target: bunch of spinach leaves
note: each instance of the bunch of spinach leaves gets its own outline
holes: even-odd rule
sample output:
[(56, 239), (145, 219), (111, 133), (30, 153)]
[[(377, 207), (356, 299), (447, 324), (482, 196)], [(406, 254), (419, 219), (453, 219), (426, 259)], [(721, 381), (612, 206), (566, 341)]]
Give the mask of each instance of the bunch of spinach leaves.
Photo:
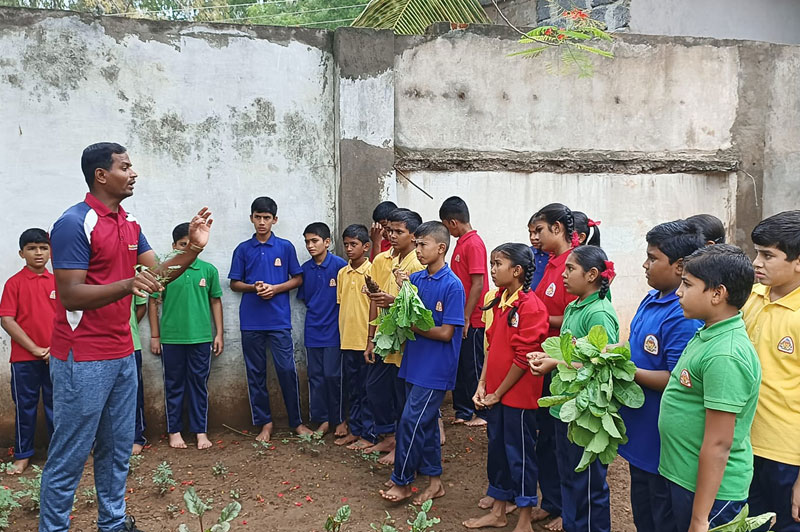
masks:
[(400, 351), (403, 344), (406, 340), (415, 340), (415, 335), (410, 327), (415, 326), (420, 330), (425, 331), (429, 330), (434, 326), (434, 322), (431, 310), (427, 309), (417, 294), (417, 288), (407, 280), (402, 283), (398, 294), (391, 306), (387, 309), (381, 312), (374, 323), (377, 327), (374, 339), (375, 345), (374, 352), (382, 357)]

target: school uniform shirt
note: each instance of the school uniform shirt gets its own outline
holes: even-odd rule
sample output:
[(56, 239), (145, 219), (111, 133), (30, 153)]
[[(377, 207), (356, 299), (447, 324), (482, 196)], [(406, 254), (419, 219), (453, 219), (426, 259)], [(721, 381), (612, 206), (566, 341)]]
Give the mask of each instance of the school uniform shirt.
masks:
[[(557, 256), (550, 256), (539, 283), (535, 291), (536, 294), (545, 305), (549, 316), (560, 316), (564, 315), (567, 305), (578, 297), (567, 292), (564, 286), (562, 275), (565, 269), (565, 264), (571, 250), (569, 250)], [(558, 327), (551, 327), (548, 333), (549, 337), (560, 335), (561, 331)]]
[[(54, 269), (86, 270), (85, 283), (91, 285), (104, 285), (134, 277), (138, 257), (151, 249), (136, 219), (121, 206), (114, 212), (88, 192), (83, 202), (68, 208), (54, 224), (50, 234), (52, 264)], [(66, 360), (71, 350), (75, 362), (117, 359), (132, 355), (133, 344), (130, 328), (131, 296), (127, 296), (99, 308), (80, 311), (68, 311), (61, 303), (60, 298), (56, 298), (56, 309), (51, 346), (51, 355), (61, 360)]]
[[(482, 314), (481, 318), (485, 329), (488, 332), (493, 322), (494, 316), (494, 309), (491, 308), (486, 310), (482, 310)], [(495, 298), (499, 289), (495, 288), (490, 290), (484, 295), (483, 308), (487, 307)], [(489, 339), (487, 334), (484, 334), (484, 353), (488, 353), (489, 347)]]
[(167, 285), (161, 295), (163, 299), (160, 327), (161, 344), (194, 344), (210, 342), (213, 340), (210, 302), (209, 298), (220, 298), (222, 294), (218, 271), (214, 266), (197, 258), (185, 271), (182, 275)]
[[(513, 364), (524, 370), (523, 376), (501, 397), (501, 404), (511, 407), (522, 409), (538, 409), (538, 400), (542, 395), (543, 378), (532, 374), (529, 369), (526, 353), (541, 350), (541, 343), (546, 339), (549, 327), (547, 310), (539, 298), (532, 292), (524, 292), (520, 288), (509, 296), (507, 291), (503, 291), (500, 302), (491, 310), (493, 315), (492, 322), (486, 333), (489, 338), (489, 347), (486, 374), (486, 393), (494, 393), (506, 377)], [(510, 324), (508, 318), (512, 308), (516, 307), (517, 311)]]
[[(631, 323), (629, 340), (631, 353), (631, 361), (640, 369), (659, 371), (672, 371), (687, 344), (702, 325), (702, 321), (685, 318), (675, 290), (661, 298), (659, 290), (651, 290), (640, 304)], [(660, 453), (660, 441), (658, 429), (658, 418), (662, 393), (643, 386), (645, 401), (641, 408), (635, 409), (624, 407), (619, 412), (625, 423), (629, 443), (619, 446), (619, 454), (635, 467), (657, 475)]]
[(337, 302), (339, 306), (339, 322), (340, 344), (342, 350), (365, 350), (367, 345), (369, 314), (369, 307), (370, 301), (366, 292), (365, 276), (370, 274), (371, 264), (369, 260), (365, 260), (358, 268), (353, 268), (351, 263), (340, 269), (337, 275)]
[[(381, 287), (383, 291), (393, 296), (397, 296), (399, 292), (399, 288), (394, 274), (394, 270), (400, 270), (411, 274), (421, 271), (425, 269), (418, 260), (415, 252), (413, 250), (402, 259), (397, 255), (392, 255), (389, 271), (389, 275), (384, 278)], [(384, 357), (384, 362), (394, 364), (400, 367), (403, 354), (402, 351), (390, 354)], [(463, 302), (461, 312), (462, 316), (461, 321), (463, 326), (463, 309), (464, 305)]]
[[(54, 278), (52, 274), (45, 269), (41, 275), (32, 271), (26, 266), (6, 281), (2, 296), (0, 300), (0, 316), (12, 317), (36, 345), (43, 348), (51, 345), (56, 296)], [(12, 339), (11, 344), (10, 362), (32, 361), (41, 360)]]
[(451, 266), (452, 271), (462, 283), (466, 295), (468, 295), (472, 287), (471, 275), (483, 274), (483, 281), (480, 297), (470, 316), (468, 325), (474, 328), (483, 328), (482, 315), (480, 302), (489, 289), (486, 246), (476, 230), (472, 230), (459, 237), (453, 252)]
[(531, 289), (535, 291), (539, 284), (544, 274), (544, 272), (549, 260), (550, 254), (539, 249), (533, 246), (530, 247), (534, 257), (535, 271), (531, 283)]
[[(258, 280), (268, 284), (281, 284), (302, 273), (293, 244), (289, 241), (271, 233), (270, 238), (264, 243), (259, 242), (255, 235), (250, 239), (239, 244), (233, 254), (231, 269), (227, 278), (254, 285)], [(289, 292), (282, 292), (267, 300), (263, 299), (254, 292), (242, 293), (239, 313), (241, 330), (274, 330), (291, 329), (291, 313)]]
[(659, 474), (693, 493), (696, 489), (699, 455), (705, 432), (706, 409), (737, 414), (730, 453), (716, 500), (738, 501), (747, 499), (753, 472), (753, 456), (750, 438), (750, 430), (755, 412), (761, 378), (761, 369), (757, 355), (747, 334), (741, 311), (736, 316), (699, 330), (690, 341), (672, 372), (662, 398), (658, 425), (661, 439)]
[(446, 324), (453, 325), (455, 330), (450, 341), (446, 342), (429, 339), (417, 334), (415, 340), (406, 342), (398, 376), (410, 384), (438, 390), (454, 390), (464, 323), (465, 294), (462, 284), (446, 263), (434, 274), (428, 273), (427, 269), (411, 274), (410, 282), (418, 288), (418, 295), (426, 308), (432, 311), (434, 323), (437, 327)]
[(390, 249), (375, 256), (372, 262), (369, 274), (381, 289), (390, 282), (394, 282), (394, 276), (392, 272), (393, 253), (393, 249)]
[(130, 324), (131, 334), (135, 351), (141, 351), (141, 340), (139, 330), (139, 321), (136, 315), (136, 307), (140, 305), (145, 305), (147, 302), (147, 298), (135, 295), (133, 296), (131, 304), (131, 315)]
[(298, 288), (297, 299), (305, 302), (307, 308), (304, 327), (304, 342), (306, 347), (332, 347), (339, 346), (339, 305), (337, 301), (337, 273), (348, 264), (344, 259), (328, 252), (320, 265), (313, 258), (305, 262), (301, 267), (303, 275), (303, 284)]
[(754, 345), (761, 364), (762, 378), (757, 409), (753, 421), (751, 436), (754, 455), (785, 464), (800, 465), (800, 386), (800, 291), (800, 287), (774, 302), (770, 301), (770, 287), (757, 283), (743, 309), (743, 315), (749, 337)]

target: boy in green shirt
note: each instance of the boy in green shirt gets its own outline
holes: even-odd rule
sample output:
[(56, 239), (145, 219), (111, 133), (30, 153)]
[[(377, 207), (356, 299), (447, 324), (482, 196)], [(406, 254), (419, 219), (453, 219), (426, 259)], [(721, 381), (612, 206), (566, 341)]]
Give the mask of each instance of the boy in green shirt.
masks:
[(748, 257), (737, 247), (725, 243), (698, 249), (685, 260), (681, 284), (676, 293), (686, 318), (702, 320), (705, 324), (688, 343), (671, 374), (662, 398), (659, 419), (661, 446), (659, 473), (668, 480), (673, 516), (679, 531), (699, 532), (729, 522), (740, 512), (746, 501), (753, 471), (753, 456), (750, 438), (750, 431), (756, 407), (761, 377), (761, 368), (754, 348), (748, 337), (740, 310), (751, 293), (755, 272)]
[(132, 297), (131, 308), (130, 328), (134, 347), (134, 352), (137, 368), (137, 397), (135, 423), (135, 433), (134, 442), (132, 450), (132, 455), (139, 455), (146, 444), (146, 439), (144, 436), (145, 425), (144, 416), (144, 404), (142, 369), (142, 363), (141, 340), (139, 330), (139, 323), (147, 311), (147, 298), (135, 295)]
[[(207, 387), (212, 355), (219, 356), (223, 349), (223, 323), (221, 297), (222, 293), (217, 268), (197, 258), (181, 276), (170, 283), (161, 294), (163, 305), (161, 320), (159, 325), (157, 305), (152, 300), (150, 305), (149, 316), (151, 331), (151, 350), (155, 355), (162, 354), (167, 424), (170, 446), (174, 448), (187, 448), (181, 434), (184, 392), (187, 391), (190, 431), (197, 434), (197, 449), (207, 449), (213, 445), (207, 436), (208, 391)], [(189, 243), (188, 235), (189, 223), (177, 225), (173, 231), (173, 250), (182, 251)], [(216, 333), (212, 338), (212, 315)]]

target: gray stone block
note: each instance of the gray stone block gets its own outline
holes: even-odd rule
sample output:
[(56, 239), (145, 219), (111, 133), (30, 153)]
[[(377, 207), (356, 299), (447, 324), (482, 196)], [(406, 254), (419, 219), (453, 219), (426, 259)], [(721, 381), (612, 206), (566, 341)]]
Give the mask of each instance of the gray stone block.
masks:
[(630, 10), (628, 5), (624, 3), (613, 5), (608, 7), (608, 10), (605, 16), (605, 21), (610, 32), (611, 31), (616, 31), (629, 28), (630, 20)]
[(611, 4), (618, 0), (592, 0), (592, 7), (604, 6), (610, 4)]

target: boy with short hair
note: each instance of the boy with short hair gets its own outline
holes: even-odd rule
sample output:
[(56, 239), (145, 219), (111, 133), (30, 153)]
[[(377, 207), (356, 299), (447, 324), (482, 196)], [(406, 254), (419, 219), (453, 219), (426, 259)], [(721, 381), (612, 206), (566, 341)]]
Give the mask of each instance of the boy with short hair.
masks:
[(659, 417), (661, 448), (659, 471), (668, 481), (673, 517), (677, 530), (693, 532), (703, 531), (728, 522), (740, 512), (746, 501), (753, 471), (753, 460), (750, 431), (758, 399), (761, 371), (757, 355), (747, 334), (740, 310), (751, 291), (754, 277), (753, 265), (741, 249), (726, 243), (699, 249), (685, 259), (681, 285), (676, 292), (686, 318), (701, 320), (706, 323), (688, 343), (672, 372), (662, 398)]
[(458, 239), (452, 255), (451, 268), (453, 272), (461, 281), (466, 295), (464, 314), (465, 323), (458, 367), (458, 374), (453, 392), (454, 424), (464, 423), (468, 426), (486, 425), (486, 421), (480, 417), (475, 417), (474, 405), (472, 398), (475, 393), (482, 370), (484, 358), (484, 324), (482, 320), (481, 304), (489, 288), (488, 281), (487, 254), (484, 242), (471, 225), (469, 210), (465, 201), (459, 197), (454, 196), (445, 200), (439, 210), (439, 217), (448, 230), (451, 236)]
[(377, 443), (373, 420), (366, 399), (366, 388), (367, 366), (363, 356), (367, 345), (370, 300), (366, 294), (366, 276), (370, 274), (371, 264), (367, 257), (371, 244), (368, 230), (364, 225), (352, 224), (345, 229), (342, 235), (345, 253), (349, 260), (346, 266), (340, 269), (337, 275), (336, 287), (339, 306), (339, 327), (342, 364), (349, 403), (349, 418), (348, 422), (349, 434), (335, 440), (336, 445), (351, 445), (358, 442), (357, 447), (367, 447)]
[(234, 251), (229, 276), (231, 290), (242, 293), (239, 313), (243, 352), (247, 375), (250, 406), (253, 425), (260, 426), (262, 431), (255, 437), (259, 441), (269, 441), (273, 427), (266, 381), (266, 349), (269, 342), (290, 424), (299, 435), (313, 433), (302, 422), (298, 381), (291, 330), (291, 314), (289, 292), (302, 284), (302, 272), (292, 243), (273, 234), (272, 227), (278, 220), (276, 202), (265, 195), (255, 199), (251, 205), (250, 219), (256, 231), (251, 238), (239, 244)]
[(388, 215), (398, 207), (393, 201), (383, 201), (376, 206), (372, 214), (373, 223), (370, 229), (371, 249), (371, 258), (373, 259), (380, 253), (386, 252), (391, 249), (391, 243), (388, 238)]
[(132, 455), (139, 455), (144, 447), (147, 441), (143, 434), (146, 427), (144, 416), (144, 402), (141, 341), (139, 329), (139, 323), (147, 312), (147, 298), (136, 295), (134, 295), (131, 304), (131, 313), (130, 326), (134, 349), (134, 356), (136, 361), (137, 371), (137, 393), (136, 408), (134, 441), (132, 451)]
[(748, 333), (757, 351), (763, 373), (758, 404), (753, 422), (751, 435), (754, 458), (754, 471), (748, 499), (751, 516), (773, 511), (778, 515), (775, 529), (784, 532), (800, 532), (800, 429), (800, 395), (797, 388), (800, 377), (800, 358), (797, 344), (800, 340), (800, 210), (780, 212), (760, 222), (753, 230), (751, 235), (757, 254), (753, 262), (757, 282), (743, 310)]
[(656, 225), (646, 235), (646, 259), (643, 265), (648, 283), (652, 288), (640, 304), (630, 326), (631, 359), (637, 366), (635, 381), (642, 386), (645, 398), (644, 406), (637, 409), (624, 408), (619, 411), (626, 425), (628, 443), (619, 446), (619, 454), (629, 462), (631, 480), (630, 491), (632, 512), (637, 531), (670, 532), (675, 530), (669, 502), (669, 489), (666, 479), (658, 474), (660, 443), (658, 429), (658, 416), (662, 393), (668, 382), (670, 374), (687, 344), (702, 325), (700, 321), (684, 317), (676, 291), (680, 285), (684, 258), (704, 246), (704, 241), (685, 221), (677, 220)]
[(34, 440), (39, 399), (41, 393), (49, 435), (53, 434), (53, 413), (52, 390), (48, 362), (55, 309), (55, 284), (53, 275), (47, 270), (46, 265), (50, 258), (50, 247), (47, 233), (43, 229), (32, 228), (23, 232), (19, 239), (19, 255), (25, 262), (25, 266), (16, 274), (7, 280), (0, 301), (0, 325), (11, 336), (11, 390), (16, 409), (15, 429), (14, 461), (7, 474), (20, 474), (28, 467), (30, 458), (34, 453)]
[(342, 359), (339, 336), (339, 305), (337, 301), (337, 274), (346, 264), (345, 260), (327, 251), (331, 244), (331, 235), (329, 227), (320, 221), (307, 226), (303, 234), (307, 251), (312, 257), (301, 266), (304, 283), (298, 289), (297, 298), (305, 303), (307, 309), (304, 328), (304, 341), (307, 352), (307, 367), (309, 386), (309, 401), (310, 419), (319, 423), (318, 432), (327, 433), (331, 426), (335, 427), (335, 436), (342, 437), (347, 435), (347, 425), (344, 418)]
[(403, 273), (417, 288), (421, 302), (433, 313), (434, 327), (427, 331), (412, 328), (417, 338), (406, 343), (399, 376), (408, 386), (407, 398), (397, 429), (396, 457), (391, 480), (394, 486), (381, 494), (386, 500), (399, 501), (412, 496), (411, 484), (417, 473), (429, 476), (429, 485), (414, 499), (414, 504), (420, 504), (427, 500), (443, 496), (445, 492), (441, 479), (442, 472), (440, 438), (438, 421), (439, 410), (447, 390), (452, 390), (455, 385), (464, 320), (465, 293), (462, 284), (444, 261), (451, 237), (448, 230), (441, 222), (431, 221), (420, 225), (415, 232), (416, 255), (426, 269), (409, 275)]
[[(221, 297), (222, 293), (217, 269), (211, 264), (197, 258), (182, 275), (166, 286), (161, 294), (153, 294), (149, 310), (149, 318), (151, 333), (151, 353), (162, 356), (167, 425), (170, 448), (187, 448), (182, 436), (184, 398), (187, 397), (190, 431), (197, 434), (197, 449), (202, 450), (213, 446), (207, 436), (208, 406), (208, 392), (207, 385), (211, 363), (211, 353), (218, 357), (223, 351), (223, 322)], [(181, 223), (172, 230), (173, 250), (183, 252), (189, 244), (189, 223)], [(160, 324), (155, 299), (159, 296), (162, 300), (162, 314)], [(212, 336), (212, 317), (216, 333)]]

